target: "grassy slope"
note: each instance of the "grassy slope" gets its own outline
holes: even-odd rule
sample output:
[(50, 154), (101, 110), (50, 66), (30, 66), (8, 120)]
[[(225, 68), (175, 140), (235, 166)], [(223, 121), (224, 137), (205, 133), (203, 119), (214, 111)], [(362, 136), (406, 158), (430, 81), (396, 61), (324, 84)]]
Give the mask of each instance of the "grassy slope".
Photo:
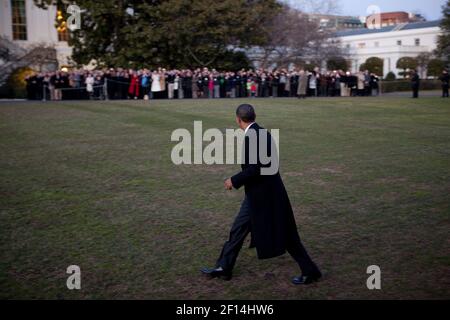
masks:
[[(290, 285), (289, 278), (299, 272), (289, 255), (259, 262), (254, 251), (244, 248), (239, 258), (233, 282), (208, 281), (199, 276), (199, 267), (214, 264), (242, 198), (242, 191), (224, 192), (222, 180), (237, 171), (239, 166), (174, 166), (170, 160), (170, 133), (177, 128), (193, 129), (193, 120), (202, 120), (205, 128), (234, 128), (233, 113), (236, 105), (244, 100), (161, 101), (148, 104), (144, 102), (109, 102), (17, 103), (0, 105), (0, 298), (217, 298), (269, 298), (282, 299), (335, 298), (450, 298), (449, 264), (450, 158), (450, 103), (436, 98), (415, 100), (399, 98), (291, 100), (251, 100), (256, 107), (260, 124), (268, 128), (280, 128), (281, 171), (292, 202), (303, 241), (325, 274), (324, 281), (305, 289)], [(65, 286), (65, 269), (72, 264), (80, 265), (82, 272), (82, 291), (69, 291)], [(369, 291), (366, 287), (366, 267), (372, 264), (380, 265), (382, 272), (382, 291)]]

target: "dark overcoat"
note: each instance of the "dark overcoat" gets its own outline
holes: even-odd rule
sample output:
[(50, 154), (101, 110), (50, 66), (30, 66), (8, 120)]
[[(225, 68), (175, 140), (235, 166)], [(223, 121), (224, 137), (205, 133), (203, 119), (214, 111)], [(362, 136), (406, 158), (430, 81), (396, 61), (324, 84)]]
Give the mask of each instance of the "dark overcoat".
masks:
[[(267, 150), (271, 150), (272, 139), (269, 131), (260, 131), (261, 127), (255, 122), (249, 129), (245, 137), (245, 159), (242, 165), (242, 171), (233, 176), (231, 180), (234, 188), (238, 189), (243, 186), (245, 187), (245, 193), (250, 205), (251, 213), (251, 247), (256, 247), (257, 253), (259, 259), (265, 259), (275, 257), (285, 253), (287, 244), (294, 239), (299, 237), (293, 212), (287, 193), (277, 167), (275, 175), (261, 175), (261, 168), (270, 166), (270, 164), (264, 165), (261, 163), (259, 153), (259, 140), (263, 133), (267, 135)], [(256, 149), (249, 147), (249, 134), (252, 129), (256, 132), (257, 142), (257, 163), (250, 163), (249, 152)]]
[(411, 85), (413, 90), (419, 89), (420, 85), (420, 79), (418, 74), (416, 72), (413, 76), (412, 74), (411, 81)]

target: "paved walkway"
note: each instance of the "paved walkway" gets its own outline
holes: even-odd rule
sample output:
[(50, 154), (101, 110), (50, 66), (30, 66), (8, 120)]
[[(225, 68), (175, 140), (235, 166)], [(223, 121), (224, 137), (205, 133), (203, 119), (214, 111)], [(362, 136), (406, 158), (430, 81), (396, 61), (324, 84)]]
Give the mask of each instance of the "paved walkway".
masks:
[[(435, 90), (432, 90), (428, 91), (419, 91), (419, 97), (422, 96), (430, 97), (431, 96), (441, 97), (442, 95), (442, 91)], [(406, 97), (412, 97), (412, 91), (407, 91), (403, 92), (399, 92), (383, 93), (382, 96), (387, 96)]]

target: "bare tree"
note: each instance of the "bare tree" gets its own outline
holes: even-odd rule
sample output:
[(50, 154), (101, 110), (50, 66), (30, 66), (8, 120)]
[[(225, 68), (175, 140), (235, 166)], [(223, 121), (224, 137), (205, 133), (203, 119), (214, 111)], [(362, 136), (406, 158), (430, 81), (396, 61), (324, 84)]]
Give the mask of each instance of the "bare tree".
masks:
[(338, 0), (284, 0), (282, 1), (290, 7), (307, 13), (322, 14), (335, 14), (340, 13), (340, 4)]
[(269, 21), (266, 22), (265, 26), (268, 36), (268, 40), (265, 46), (261, 48), (262, 53), (260, 57), (260, 62), (262, 67), (266, 67), (274, 64), (278, 66), (286, 66), (292, 63), (297, 63), (301, 61), (321, 61), (333, 56), (340, 56), (340, 46), (338, 41), (332, 37), (332, 31), (326, 29), (321, 27), (319, 21), (311, 19), (309, 15), (299, 10), (288, 5), (284, 5), (281, 11)]
[(422, 52), (416, 57), (417, 63), (419, 69), (419, 73), (421, 78), (426, 78), (426, 74), (427, 68), (429, 62), (432, 58), (432, 54), (428, 52)]

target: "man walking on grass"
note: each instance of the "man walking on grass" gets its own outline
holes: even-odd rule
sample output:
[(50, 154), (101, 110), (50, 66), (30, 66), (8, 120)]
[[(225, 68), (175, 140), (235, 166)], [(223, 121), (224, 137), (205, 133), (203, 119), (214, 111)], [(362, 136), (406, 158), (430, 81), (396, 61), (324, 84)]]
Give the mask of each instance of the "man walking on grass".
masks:
[(321, 278), (321, 272), (309, 256), (300, 239), (289, 199), (277, 167), (276, 174), (267, 175), (263, 173), (264, 168), (271, 167), (271, 163), (266, 164), (260, 156), (260, 140), (263, 139), (268, 157), (273, 161), (275, 155), (270, 154), (272, 141), (271, 135), (255, 122), (256, 116), (253, 106), (244, 103), (236, 110), (236, 121), (240, 128), (245, 131), (244, 147), (245, 151), (244, 162), (241, 166), (243, 170), (225, 181), (226, 190), (238, 189), (244, 186), (245, 190), (245, 197), (230, 232), (229, 240), (225, 242), (221, 253), (214, 268), (203, 268), (201, 272), (211, 278), (219, 278), (229, 281), (232, 277), (232, 271), (240, 250), (247, 235), (251, 233), (251, 247), (256, 247), (258, 259), (266, 259), (282, 255), (287, 251), (299, 265), (302, 274), (292, 279), (292, 284), (308, 284), (317, 281)]

